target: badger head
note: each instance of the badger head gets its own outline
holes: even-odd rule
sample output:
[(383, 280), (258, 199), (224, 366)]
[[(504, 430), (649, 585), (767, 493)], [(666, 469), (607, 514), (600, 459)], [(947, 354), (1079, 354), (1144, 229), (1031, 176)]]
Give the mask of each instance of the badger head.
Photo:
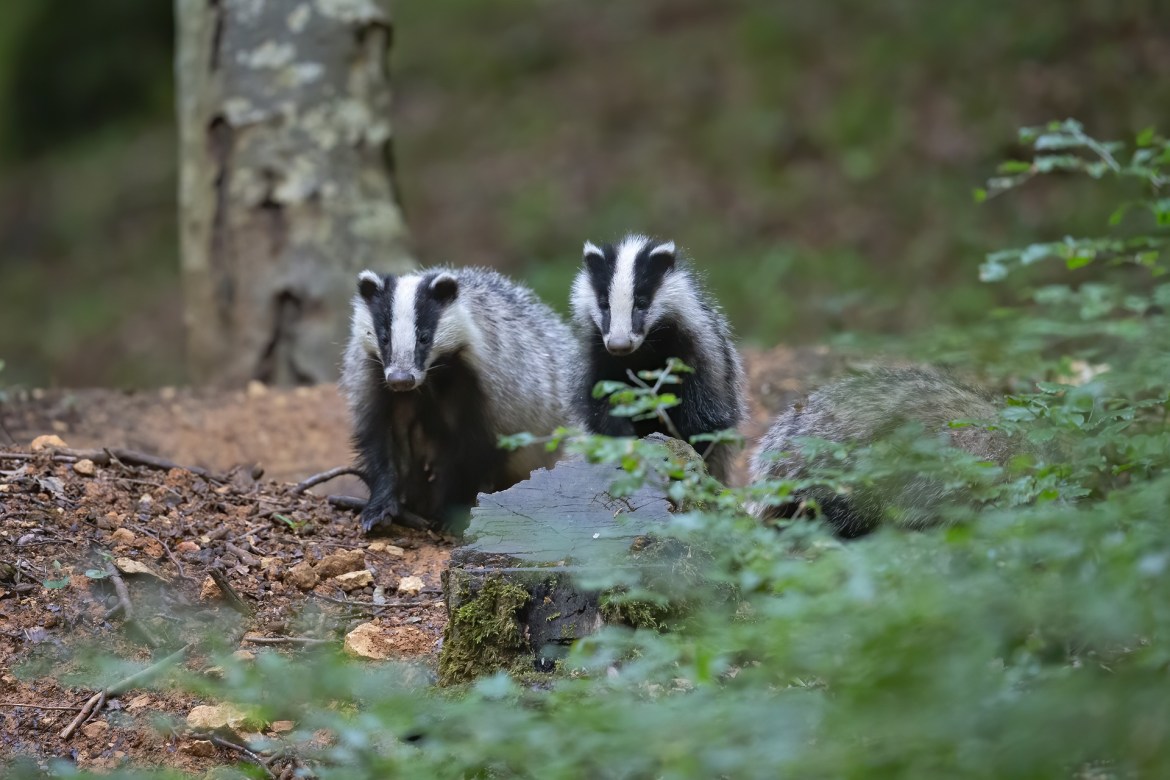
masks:
[(381, 365), (387, 386), (393, 391), (411, 391), (423, 385), (427, 372), (437, 358), (458, 348), (460, 336), (460, 319), (455, 312), (459, 295), (459, 281), (451, 272), (441, 271), (400, 276), (383, 276), (364, 270), (358, 277), (358, 294), (354, 301), (354, 330), (360, 330), (365, 351)]
[(674, 242), (661, 242), (639, 235), (629, 235), (616, 245), (598, 246), (590, 242), (584, 244), (584, 267), (573, 283), (572, 304), (576, 320), (587, 323), (592, 322), (601, 334), (606, 349), (613, 355), (627, 355), (636, 351), (642, 344), (647, 334), (666, 313), (669, 305), (668, 295), (664, 295), (676, 266), (676, 253)]

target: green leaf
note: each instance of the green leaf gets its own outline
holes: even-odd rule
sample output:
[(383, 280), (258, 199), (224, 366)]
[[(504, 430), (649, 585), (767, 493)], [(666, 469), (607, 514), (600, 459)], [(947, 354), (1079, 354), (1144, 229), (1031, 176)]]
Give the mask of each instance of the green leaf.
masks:
[(997, 169), (997, 173), (1008, 175), (1023, 173), (1030, 173), (1033, 169), (1033, 165), (1031, 162), (1016, 160), (1010, 160), (1000, 163)]
[(988, 191), (984, 188), (975, 188), (972, 192), (973, 201), (977, 203), (982, 203), (986, 201), (988, 197)]
[(1153, 126), (1143, 129), (1136, 137), (1135, 142), (1138, 147), (1148, 147), (1154, 142), (1155, 136), (1155, 130)]
[(90, 579), (99, 580), (109, 577), (109, 572), (101, 569), (89, 569), (84, 572), (85, 576)]
[(1092, 256), (1086, 255), (1075, 255), (1066, 259), (1066, 267), (1070, 270), (1075, 270), (1086, 266), (1092, 263), (1094, 259)]

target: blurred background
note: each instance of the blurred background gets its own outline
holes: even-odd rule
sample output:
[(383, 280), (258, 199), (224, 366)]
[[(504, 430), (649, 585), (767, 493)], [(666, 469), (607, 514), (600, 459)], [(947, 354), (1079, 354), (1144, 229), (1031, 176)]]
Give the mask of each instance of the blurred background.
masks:
[[(1170, 32), (1164, 0), (825, 0), (399, 0), (395, 5), (394, 120), (399, 188), (419, 258), (425, 263), (487, 264), (525, 279), (562, 311), (583, 239), (607, 240), (630, 228), (674, 238), (705, 272), (745, 342), (760, 345), (822, 341), (844, 332), (907, 333), (937, 324), (958, 325), (980, 318), (996, 303), (997, 288), (979, 285), (976, 270), (985, 252), (1013, 243), (1101, 231), (1108, 188), (1032, 187), (1021, 196), (976, 206), (970, 192), (1015, 152), (1016, 128), (1072, 115), (1097, 137), (1129, 136), (1147, 125), (1170, 126)], [(174, 116), (172, 3), (166, 0), (5, 0), (0, 5), (0, 357), (7, 361), (3, 382), (37, 385), (151, 386), (184, 382), (176, 213), (177, 139)]]

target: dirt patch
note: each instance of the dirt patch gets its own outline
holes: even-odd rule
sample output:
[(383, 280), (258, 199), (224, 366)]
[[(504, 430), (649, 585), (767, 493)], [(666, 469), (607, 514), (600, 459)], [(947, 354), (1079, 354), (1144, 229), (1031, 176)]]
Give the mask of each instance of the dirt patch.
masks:
[[(346, 634), (360, 624), (373, 622), (378, 657), (409, 658), (434, 666), (446, 621), (439, 580), (453, 544), (451, 539), (398, 528), (390, 538), (365, 539), (355, 517), (328, 504), (323, 493), (365, 494), (360, 482), (350, 476), (297, 495), (291, 482), (350, 461), (347, 414), (334, 386), (281, 390), (254, 385), (245, 391), (165, 390), (137, 393), (97, 390), (31, 392), (13, 399), (0, 411), (18, 457), (0, 456), (0, 756), (68, 757), (84, 768), (110, 768), (125, 762), (197, 771), (240, 760), (232, 750), (151, 725), (157, 715), (182, 721), (195, 706), (212, 703), (187, 694), (136, 688), (112, 699), (96, 717), (66, 739), (60, 735), (94, 691), (68, 678), (93, 643), (126, 659), (157, 660), (219, 624), (238, 626), (239, 648), (249, 652), (311, 652), (321, 641), (341, 649)], [(844, 368), (844, 361), (822, 349), (777, 349), (746, 354), (753, 414), (744, 431), (750, 441), (764, 431), (770, 417), (820, 380)], [(74, 448), (126, 447), (207, 469), (222, 482), (186, 471), (54, 461), (50, 452), (27, 455), (32, 438), (54, 433)], [(242, 622), (209, 575), (219, 573), (250, 615)], [(120, 574), (133, 610), (126, 621), (109, 567)], [(196, 653), (185, 660), (192, 670), (206, 664)], [(746, 454), (740, 458), (738, 479), (746, 473)], [(282, 643), (290, 637), (311, 642)]]
[[(434, 659), (446, 621), (440, 598), (440, 578), (452, 541), (403, 529), (389, 538), (365, 539), (352, 515), (333, 508), (321, 496), (295, 494), (292, 485), (252, 480), (249, 469), (236, 469), (218, 483), (177, 468), (167, 472), (115, 463), (102, 467), (52, 461), (51, 451), (29, 456), (0, 453), (0, 669), (0, 755), (71, 756), (81, 767), (106, 768), (125, 760), (195, 770), (239, 758), (222, 749), (188, 751), (189, 739), (148, 725), (159, 714), (181, 720), (203, 700), (187, 695), (134, 689), (110, 701), (100, 715), (68, 739), (60, 735), (76, 711), (87, 700), (93, 691), (60, 684), (95, 644), (126, 659), (157, 660), (216, 626), (233, 626), (240, 648), (251, 652), (306, 652), (323, 643), (340, 649), (345, 632), (374, 618), (392, 657)], [(214, 569), (249, 614), (243, 620), (209, 575)], [(362, 587), (344, 589), (336, 574), (369, 572)], [(117, 572), (129, 598), (132, 619), (128, 621), (110, 572)], [(400, 580), (419, 577), (423, 590), (408, 595), (397, 591)], [(297, 569), (318, 572), (311, 583), (294, 577)], [(44, 668), (41, 674), (19, 673), (19, 669)]]

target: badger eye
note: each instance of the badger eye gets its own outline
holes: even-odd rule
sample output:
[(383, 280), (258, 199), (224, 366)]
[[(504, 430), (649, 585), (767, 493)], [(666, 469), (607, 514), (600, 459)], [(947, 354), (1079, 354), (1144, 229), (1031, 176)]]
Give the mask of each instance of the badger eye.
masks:
[(609, 302), (608, 298), (600, 298), (598, 302), (600, 309), (604, 311), (609, 309)]
[(644, 296), (639, 296), (635, 298), (634, 303), (635, 307), (639, 309), (647, 309), (651, 303), (648, 298)]

